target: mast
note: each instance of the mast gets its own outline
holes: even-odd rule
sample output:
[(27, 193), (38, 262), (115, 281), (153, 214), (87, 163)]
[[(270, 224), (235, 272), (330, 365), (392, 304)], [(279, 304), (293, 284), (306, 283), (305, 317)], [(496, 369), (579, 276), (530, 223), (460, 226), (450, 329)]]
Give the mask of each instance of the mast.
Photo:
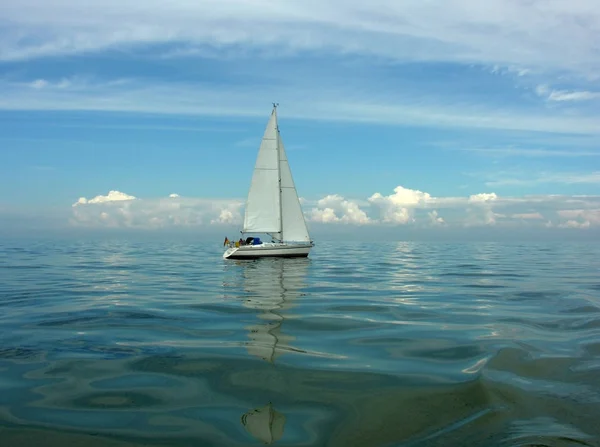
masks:
[(278, 182), (279, 198), (279, 214), (280, 232), (279, 230), (280, 238), (280, 242), (284, 242), (283, 225), (283, 210), (282, 199), (281, 172), (281, 165), (280, 140), (279, 134), (280, 135), (277, 117), (277, 109), (278, 103), (273, 103), (274, 110), (276, 122), (276, 132), (277, 140), (276, 144), (277, 158)]

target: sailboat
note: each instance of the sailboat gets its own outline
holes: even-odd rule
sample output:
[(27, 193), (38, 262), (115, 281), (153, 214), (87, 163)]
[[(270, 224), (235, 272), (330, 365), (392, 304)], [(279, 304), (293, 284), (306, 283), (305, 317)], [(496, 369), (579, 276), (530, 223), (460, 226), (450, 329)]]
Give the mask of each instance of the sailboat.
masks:
[(222, 257), (226, 259), (252, 259), (266, 257), (307, 257), (314, 244), (310, 237), (293, 179), (278, 125), (277, 114), (277, 104), (273, 104), (273, 109), (261, 142), (254, 169), (246, 204), (242, 235), (255, 234), (266, 234), (271, 237), (271, 242), (264, 242), (258, 237), (248, 237), (237, 242), (228, 242), (227, 237), (224, 244), (228, 246)]

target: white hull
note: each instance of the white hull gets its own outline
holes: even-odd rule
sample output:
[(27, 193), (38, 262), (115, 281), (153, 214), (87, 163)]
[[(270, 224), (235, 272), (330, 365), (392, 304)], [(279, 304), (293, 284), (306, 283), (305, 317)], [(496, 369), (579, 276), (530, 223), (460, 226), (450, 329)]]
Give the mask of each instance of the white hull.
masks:
[(248, 245), (237, 247), (231, 247), (227, 249), (223, 255), (223, 258), (228, 259), (253, 259), (267, 257), (307, 257), (313, 244), (296, 244), (274, 243), (263, 243), (259, 245)]

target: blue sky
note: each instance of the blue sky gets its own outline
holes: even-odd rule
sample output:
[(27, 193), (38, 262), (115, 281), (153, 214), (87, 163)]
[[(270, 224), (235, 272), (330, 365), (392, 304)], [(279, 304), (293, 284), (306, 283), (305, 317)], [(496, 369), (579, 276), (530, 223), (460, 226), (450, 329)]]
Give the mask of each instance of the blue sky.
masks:
[[(434, 229), (485, 227), (548, 228), (581, 231), (600, 226), (600, 14), (595, 1), (560, 2), (491, 0), (411, 1), (375, 0), (369, 3), (347, 0), (276, 2), (253, 0), (145, 2), (87, 1), (24, 0), (0, 4), (0, 189), (0, 226), (25, 221), (38, 225), (141, 228), (238, 226), (258, 146), (274, 101), (279, 102), (280, 126), (308, 221), (316, 225), (416, 227)], [(96, 203), (73, 205), (80, 197), (97, 198)]]

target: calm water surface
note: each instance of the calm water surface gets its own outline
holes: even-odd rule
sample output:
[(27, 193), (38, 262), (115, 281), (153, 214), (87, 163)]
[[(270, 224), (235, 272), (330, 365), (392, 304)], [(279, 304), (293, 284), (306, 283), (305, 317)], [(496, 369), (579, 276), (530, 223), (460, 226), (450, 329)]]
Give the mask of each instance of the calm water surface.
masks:
[(600, 446), (600, 244), (533, 244), (318, 243), (309, 259), (267, 259), (256, 261), (223, 261), (220, 244), (105, 241), (97, 242), (0, 242), (0, 446), (247, 446), (269, 444), (287, 446)]

